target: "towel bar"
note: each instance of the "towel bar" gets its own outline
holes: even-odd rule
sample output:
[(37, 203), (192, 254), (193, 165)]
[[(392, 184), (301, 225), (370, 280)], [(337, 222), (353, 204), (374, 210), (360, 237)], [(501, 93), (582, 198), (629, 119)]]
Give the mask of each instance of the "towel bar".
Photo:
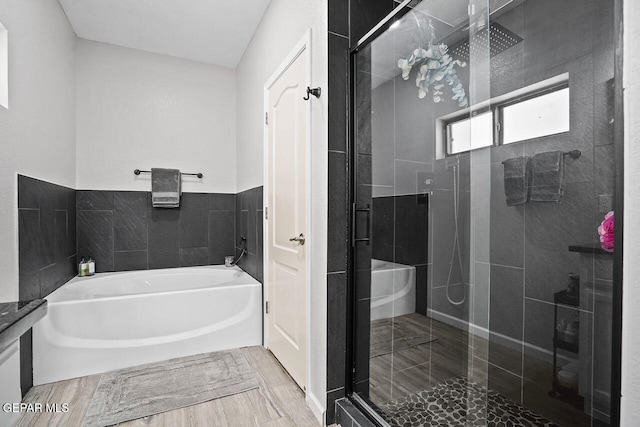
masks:
[[(181, 173), (181, 175), (193, 176), (197, 176), (198, 178), (202, 178), (204, 174), (200, 173)], [(140, 175), (140, 173), (151, 173), (151, 171), (136, 169), (134, 171), (135, 176), (136, 175)]]

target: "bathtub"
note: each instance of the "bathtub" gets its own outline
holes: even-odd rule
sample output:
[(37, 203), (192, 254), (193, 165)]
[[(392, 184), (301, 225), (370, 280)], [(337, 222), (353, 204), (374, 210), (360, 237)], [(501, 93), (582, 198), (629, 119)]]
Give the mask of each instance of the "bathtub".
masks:
[(97, 274), (92, 277), (76, 277), (48, 296), (48, 313), (33, 329), (33, 380), (36, 385), (179, 357), (239, 347), (262, 344), (262, 285), (237, 267), (207, 266), (197, 267)]
[(371, 299), (370, 316), (371, 320), (375, 320), (394, 317), (415, 312), (416, 288), (416, 271), (415, 267), (381, 260), (372, 259), (371, 286)]

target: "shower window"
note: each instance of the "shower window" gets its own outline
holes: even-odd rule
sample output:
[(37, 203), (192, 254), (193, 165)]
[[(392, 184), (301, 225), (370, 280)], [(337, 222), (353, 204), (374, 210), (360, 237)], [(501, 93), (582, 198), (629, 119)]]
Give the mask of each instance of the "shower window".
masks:
[(501, 107), (502, 127), (503, 134), (502, 138), (503, 144), (507, 144), (570, 131), (569, 102), (570, 92), (568, 86), (542, 94), (538, 94), (528, 99), (505, 105)]
[(446, 155), (452, 155), (490, 146), (504, 145), (566, 132), (570, 131), (570, 91), (567, 82), (558, 85), (548, 86), (544, 82), (492, 99), (489, 103), (491, 107), (478, 110), (477, 105), (475, 111), (444, 120), (444, 132), (446, 136)]
[[(494, 126), (493, 111), (488, 111), (477, 115), (447, 124), (447, 154), (455, 154), (493, 145), (494, 131)], [(471, 139), (471, 135), (477, 136)]]

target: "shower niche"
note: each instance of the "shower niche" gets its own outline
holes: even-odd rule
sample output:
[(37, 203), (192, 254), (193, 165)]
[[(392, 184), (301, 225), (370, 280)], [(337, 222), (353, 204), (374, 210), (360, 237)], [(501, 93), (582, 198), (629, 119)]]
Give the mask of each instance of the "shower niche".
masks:
[[(610, 83), (614, 77), (613, 2), (586, 1), (538, 2), (529, 0), (448, 2), (423, 0), (403, 3), (351, 51), (351, 151), (352, 251), (350, 256), (352, 339), (350, 347), (353, 370), (349, 377), (351, 398), (376, 424), (394, 426), (495, 424), (581, 426), (611, 425), (611, 335), (601, 325), (611, 325), (614, 255), (585, 256), (568, 247), (599, 247), (598, 227), (615, 203), (616, 149), (611, 119), (616, 112)], [(569, 287), (572, 272), (582, 277), (579, 303), (560, 304), (555, 296)], [(560, 323), (564, 336), (578, 335), (575, 346), (557, 347)], [(567, 399), (557, 392), (558, 377), (576, 399)]]

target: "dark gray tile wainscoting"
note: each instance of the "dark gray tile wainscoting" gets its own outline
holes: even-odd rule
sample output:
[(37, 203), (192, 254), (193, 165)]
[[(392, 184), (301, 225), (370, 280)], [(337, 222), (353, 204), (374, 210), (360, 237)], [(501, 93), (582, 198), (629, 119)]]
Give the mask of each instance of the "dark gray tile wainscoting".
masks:
[(19, 232), (19, 300), (24, 301), (43, 298), (76, 275), (75, 261), (76, 257), (76, 207), (75, 190), (22, 175), (18, 175), (18, 210)]
[[(19, 283), (19, 300), (25, 301), (44, 298), (76, 275), (76, 205), (75, 190), (62, 186), (18, 174)], [(32, 387), (32, 337), (30, 329), (20, 338), (21, 380), (21, 388), (24, 395)]]
[[(264, 210), (263, 206), (263, 187), (259, 186), (236, 194), (235, 207), (236, 228), (235, 245), (235, 253), (236, 259), (240, 256), (243, 246), (247, 252), (238, 264), (243, 270), (262, 283), (263, 281), (263, 214)], [(247, 241), (242, 241), (243, 235)]]
[(149, 192), (81, 190), (77, 192), (77, 231), (78, 257), (91, 256), (96, 260), (96, 272), (122, 271), (223, 264), (225, 255), (232, 255), (234, 251), (235, 223), (235, 195), (214, 193), (183, 193), (180, 207), (175, 209), (152, 208)]
[(329, 55), (328, 62), (329, 76), (328, 89), (329, 98), (328, 113), (329, 117), (328, 166), (328, 237), (327, 268), (328, 276), (327, 315), (328, 319), (327, 342), (327, 424), (335, 422), (335, 400), (345, 396), (347, 322), (346, 318), (347, 272), (349, 206), (348, 197), (349, 179), (348, 160), (349, 156), (347, 140), (348, 130), (348, 81), (349, 47), (353, 45), (395, 7), (396, 3), (391, 0), (328, 0), (328, 37)]

